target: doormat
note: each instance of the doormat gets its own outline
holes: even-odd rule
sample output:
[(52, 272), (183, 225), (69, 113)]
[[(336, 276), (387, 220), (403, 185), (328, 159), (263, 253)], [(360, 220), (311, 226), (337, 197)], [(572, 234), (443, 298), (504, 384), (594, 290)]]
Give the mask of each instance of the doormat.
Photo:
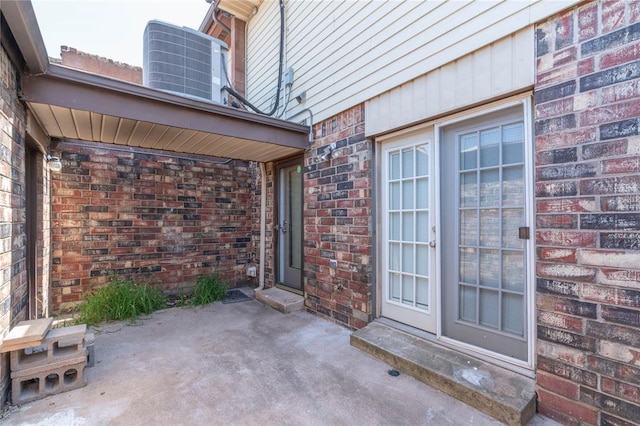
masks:
[(246, 301), (248, 301), (252, 299), (240, 290), (234, 289), (232, 289), (227, 291), (225, 298), (222, 300), (223, 304), (226, 304)]

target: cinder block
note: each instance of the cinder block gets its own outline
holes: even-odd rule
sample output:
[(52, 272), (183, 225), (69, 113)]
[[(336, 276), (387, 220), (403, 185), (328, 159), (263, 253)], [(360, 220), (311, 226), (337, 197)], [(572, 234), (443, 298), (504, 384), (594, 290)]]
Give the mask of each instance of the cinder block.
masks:
[(53, 329), (48, 332), (40, 345), (12, 351), (10, 355), (11, 361), (11, 371), (14, 372), (48, 365), (54, 363), (86, 356), (85, 343), (86, 325), (82, 324), (77, 326)]
[(42, 318), (35, 320), (30, 320), (22, 321), (15, 326), (3, 340), (0, 349), (1, 353), (17, 350), (40, 345), (43, 339), (49, 330), (53, 321), (53, 318)]
[(59, 362), (46, 366), (11, 373), (12, 381), (12, 405), (19, 405), (46, 397), (52, 395), (86, 386), (86, 379), (84, 375), (84, 370), (86, 366), (86, 357), (82, 358), (64, 362)]

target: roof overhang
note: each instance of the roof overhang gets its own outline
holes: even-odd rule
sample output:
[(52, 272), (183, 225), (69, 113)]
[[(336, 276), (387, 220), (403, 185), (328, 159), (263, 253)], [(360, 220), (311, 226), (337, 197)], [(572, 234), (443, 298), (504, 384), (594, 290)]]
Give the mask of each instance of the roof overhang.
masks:
[(220, 105), (187, 98), (138, 85), (76, 70), (61, 66), (50, 64), (46, 73), (39, 75), (27, 75), (23, 78), (21, 99), (26, 102), (43, 129), (52, 137), (109, 143), (133, 147), (148, 148), (174, 152), (264, 162), (291, 156), (308, 148), (309, 127)]
[(207, 14), (199, 27), (199, 31), (206, 32), (213, 23), (213, 18), (212, 14), (215, 13), (215, 9), (220, 9), (246, 22), (248, 22), (262, 4), (264, 0), (214, 0)]
[(193, 99), (134, 84), (49, 63), (31, 2), (2, 0), (1, 7), (29, 71), (23, 75), (21, 83), (21, 97), (44, 132), (51, 137), (107, 143), (131, 147), (149, 148), (179, 153), (264, 162), (285, 158), (302, 152), (309, 147), (309, 128), (302, 125), (225, 106)]

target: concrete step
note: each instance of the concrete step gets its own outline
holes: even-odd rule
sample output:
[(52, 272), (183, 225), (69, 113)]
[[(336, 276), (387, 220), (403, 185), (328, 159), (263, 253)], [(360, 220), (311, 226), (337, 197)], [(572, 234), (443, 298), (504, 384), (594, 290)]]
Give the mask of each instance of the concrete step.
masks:
[(255, 292), (255, 299), (283, 313), (288, 313), (302, 310), (304, 306), (304, 300), (303, 296), (274, 287)]
[(355, 331), (351, 336), (351, 345), (362, 350), (387, 363), (398, 370), (442, 391), (506, 424), (513, 425), (525, 425), (535, 415), (536, 405), (535, 380), (485, 362), (412, 335), (378, 321), (374, 321), (362, 329)]

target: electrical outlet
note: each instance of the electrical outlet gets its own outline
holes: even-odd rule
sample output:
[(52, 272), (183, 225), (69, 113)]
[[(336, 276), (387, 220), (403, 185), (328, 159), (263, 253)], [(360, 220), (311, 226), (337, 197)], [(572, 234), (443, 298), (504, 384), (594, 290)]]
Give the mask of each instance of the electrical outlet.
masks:
[(337, 268), (337, 260), (333, 259), (331, 259), (329, 264), (330, 268), (335, 268), (333, 269)]
[(246, 272), (247, 276), (252, 277), (256, 277), (257, 273), (256, 267), (254, 266), (249, 266)]

